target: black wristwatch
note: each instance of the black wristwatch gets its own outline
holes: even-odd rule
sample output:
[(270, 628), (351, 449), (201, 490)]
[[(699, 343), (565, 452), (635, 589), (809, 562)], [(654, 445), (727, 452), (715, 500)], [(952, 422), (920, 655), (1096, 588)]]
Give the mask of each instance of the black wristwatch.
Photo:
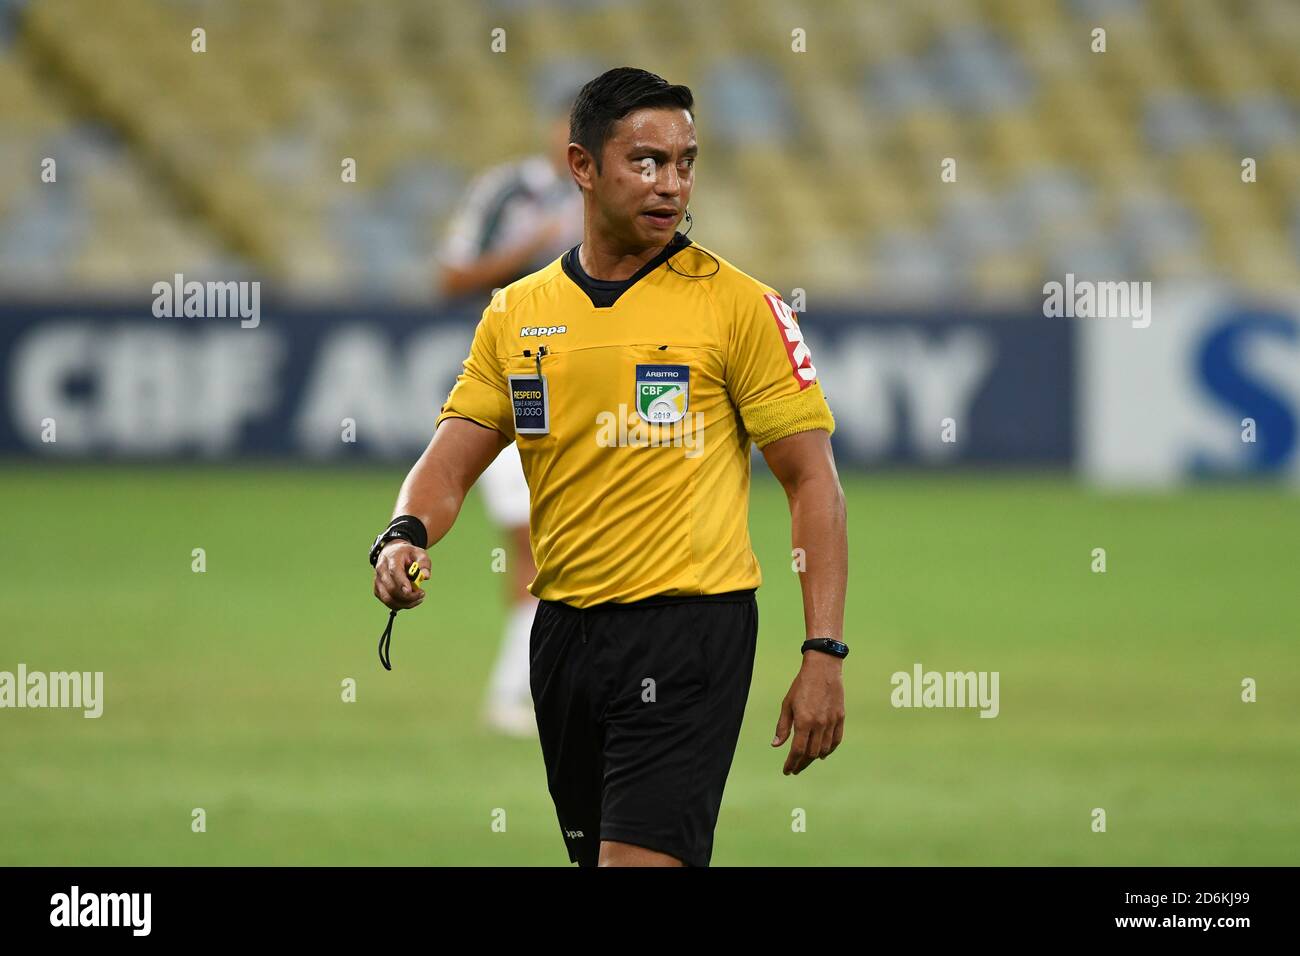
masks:
[(842, 659), (848, 656), (849, 650), (848, 645), (840, 641), (828, 638), (807, 639), (801, 646), (801, 654), (811, 649), (824, 652)]
[(388, 527), (378, 535), (370, 551), (369, 559), (372, 566), (376, 565), (380, 553), (385, 545), (391, 540), (402, 539), (422, 549), (427, 548), (427, 531), (419, 518), (411, 515), (402, 515), (393, 519)]

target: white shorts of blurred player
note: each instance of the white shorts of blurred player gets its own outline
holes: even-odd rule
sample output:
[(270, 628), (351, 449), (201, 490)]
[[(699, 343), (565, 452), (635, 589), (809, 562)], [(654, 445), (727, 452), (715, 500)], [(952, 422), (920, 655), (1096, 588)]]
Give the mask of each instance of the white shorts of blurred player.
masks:
[[(508, 613), (501, 649), (489, 680), (484, 718), (489, 726), (501, 733), (520, 737), (536, 736), (535, 721), (529, 678), (529, 648), (531, 628), (536, 608), (536, 599), (525, 598), (516, 602)], [(529, 488), (524, 478), (518, 447), (513, 443), (505, 448), (484, 472), (478, 481), (491, 520), (499, 526), (509, 528), (528, 526), (530, 506)]]
[(489, 515), (496, 524), (506, 527), (526, 526), (529, 521), (529, 489), (523, 475), (521, 460), (517, 445), (511, 442), (484, 471), (478, 482), (482, 489)]

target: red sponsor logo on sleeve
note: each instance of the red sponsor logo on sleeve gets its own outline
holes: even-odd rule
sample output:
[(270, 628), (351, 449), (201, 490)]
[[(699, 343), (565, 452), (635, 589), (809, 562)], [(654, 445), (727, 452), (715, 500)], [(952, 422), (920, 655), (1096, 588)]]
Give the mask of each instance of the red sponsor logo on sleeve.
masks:
[(810, 350), (805, 342), (793, 313), (788, 304), (775, 295), (766, 294), (764, 298), (776, 321), (795, 378), (801, 390), (816, 381), (816, 370), (812, 363)]

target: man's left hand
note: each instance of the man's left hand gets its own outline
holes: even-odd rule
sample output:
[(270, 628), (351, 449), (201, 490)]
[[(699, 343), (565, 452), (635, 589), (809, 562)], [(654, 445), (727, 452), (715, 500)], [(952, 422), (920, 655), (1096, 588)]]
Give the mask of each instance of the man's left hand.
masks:
[(845, 714), (842, 674), (842, 659), (817, 650), (805, 651), (801, 668), (782, 703), (780, 716), (772, 746), (778, 747), (793, 733), (791, 747), (783, 769), (783, 775), (798, 774), (816, 759), (824, 759), (837, 748), (843, 737)]

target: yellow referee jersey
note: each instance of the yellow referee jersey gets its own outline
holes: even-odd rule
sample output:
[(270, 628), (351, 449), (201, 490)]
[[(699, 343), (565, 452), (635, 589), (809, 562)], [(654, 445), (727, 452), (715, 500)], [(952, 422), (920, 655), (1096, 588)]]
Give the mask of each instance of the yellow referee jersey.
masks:
[(535, 596), (580, 607), (664, 595), (711, 594), (758, 587), (762, 576), (747, 533), (751, 448), (810, 428), (833, 432), (834, 421), (794, 315), (778, 293), (678, 233), (662, 252), (626, 281), (595, 280), (585, 274), (574, 249), (497, 293), (481, 317), (466, 362), (436, 421), (457, 416), (499, 431), (517, 442), (530, 492), (531, 545), (539, 572), (528, 588)]

